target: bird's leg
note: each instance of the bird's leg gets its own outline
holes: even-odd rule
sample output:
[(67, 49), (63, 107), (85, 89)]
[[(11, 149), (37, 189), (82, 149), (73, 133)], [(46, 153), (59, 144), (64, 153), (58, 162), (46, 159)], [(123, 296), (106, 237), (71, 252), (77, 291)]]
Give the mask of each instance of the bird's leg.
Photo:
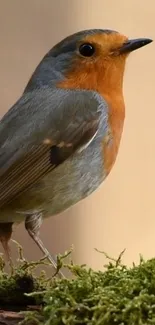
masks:
[[(39, 237), (39, 233), (40, 227), (42, 223), (42, 213), (37, 213), (32, 215), (27, 215), (25, 221), (25, 227), (28, 232), (28, 233), (30, 236), (34, 241), (40, 249), (50, 262), (57, 271), (57, 264), (55, 259), (48, 251)], [(65, 277), (61, 271), (59, 269), (59, 275), (63, 278)]]
[(0, 241), (2, 245), (8, 262), (9, 262), (11, 269), (13, 269), (13, 263), (11, 257), (11, 251), (9, 245), (9, 241), (11, 237), (12, 233), (12, 227), (13, 223), (9, 223), (11, 222), (7, 223), (0, 223)]

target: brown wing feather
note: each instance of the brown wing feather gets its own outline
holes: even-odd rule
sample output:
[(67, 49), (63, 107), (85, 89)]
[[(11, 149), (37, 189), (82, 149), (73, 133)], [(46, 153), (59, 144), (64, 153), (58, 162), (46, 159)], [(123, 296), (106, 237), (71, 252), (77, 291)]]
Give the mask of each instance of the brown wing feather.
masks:
[[(8, 203), (14, 199), (20, 194), (25, 191), (29, 188), (39, 180), (46, 174), (50, 172), (60, 164), (64, 162), (74, 151), (82, 147), (90, 141), (93, 137), (97, 131), (98, 125), (98, 120), (94, 121), (88, 125), (83, 126), (75, 130), (75, 132), (67, 136), (67, 140), (66, 146), (60, 143), (54, 146), (58, 149), (57, 152), (51, 147), (45, 144), (41, 144), (36, 147), (25, 155), (24, 155), (5, 172), (0, 178), (0, 207)], [(57, 155), (57, 157), (54, 156)]]

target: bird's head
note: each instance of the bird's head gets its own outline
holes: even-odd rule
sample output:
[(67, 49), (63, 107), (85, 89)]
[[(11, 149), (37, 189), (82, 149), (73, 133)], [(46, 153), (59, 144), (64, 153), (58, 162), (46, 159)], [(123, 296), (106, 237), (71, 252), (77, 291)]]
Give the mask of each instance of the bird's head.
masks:
[(38, 86), (54, 84), (59, 87), (77, 89), (89, 89), (97, 91), (104, 95), (107, 92), (118, 91), (118, 88), (122, 89), (123, 78), (126, 59), (131, 52), (150, 43), (153, 40), (146, 38), (136, 39), (130, 40), (125, 36), (115, 31), (107, 30), (94, 29), (92, 30), (85, 30), (72, 35), (66, 38), (53, 47), (45, 56), (36, 70), (29, 83), (28, 86)]

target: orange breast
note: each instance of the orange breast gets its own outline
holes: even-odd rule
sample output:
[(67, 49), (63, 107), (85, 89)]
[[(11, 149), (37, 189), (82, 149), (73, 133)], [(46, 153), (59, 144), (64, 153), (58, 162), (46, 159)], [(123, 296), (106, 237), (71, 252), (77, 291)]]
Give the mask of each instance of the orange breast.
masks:
[(110, 141), (106, 141), (106, 139), (103, 139), (102, 143), (103, 151), (104, 167), (106, 171), (107, 176), (108, 175), (112, 168), (116, 160), (119, 148), (121, 138), (123, 129), (125, 113), (125, 107), (124, 103), (123, 96), (118, 96), (120, 95), (115, 96), (115, 100), (113, 100), (113, 97), (110, 97), (106, 95), (104, 95), (104, 97), (107, 101), (109, 106), (110, 111), (109, 116), (109, 124), (111, 131), (112, 140)]
[(93, 63), (92, 65), (84, 63), (79, 63), (75, 64), (75, 69), (70, 71), (64, 80), (57, 85), (57, 87), (69, 89), (82, 89), (95, 90), (101, 94), (107, 102), (109, 107), (109, 124), (111, 131), (112, 141), (108, 142), (108, 136), (103, 138), (102, 144), (103, 152), (104, 170), (105, 168), (107, 176), (115, 162), (117, 155), (120, 143), (123, 128), (125, 113), (125, 108), (122, 89), (123, 78), (124, 68), (125, 62), (120, 60), (117, 65), (115, 61), (114, 64), (106, 62), (106, 67), (104, 67), (104, 62), (98, 61)]

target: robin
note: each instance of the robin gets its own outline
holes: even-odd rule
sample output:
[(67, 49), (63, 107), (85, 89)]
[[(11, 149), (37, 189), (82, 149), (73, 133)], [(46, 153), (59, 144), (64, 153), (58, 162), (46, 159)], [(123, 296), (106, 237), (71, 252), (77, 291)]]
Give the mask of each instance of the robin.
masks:
[(94, 29), (79, 32), (64, 39), (51, 49), (44, 57), (34, 72), (21, 97), (0, 121), (0, 239), (8, 260), (11, 261), (11, 255), (8, 243), (11, 237), (13, 223), (19, 223), (24, 220), (26, 230), (42, 251), (56, 268), (55, 259), (46, 249), (39, 236), (39, 230), (43, 218), (58, 214), (86, 197), (96, 190), (105, 179), (111, 170), (116, 160), (122, 134), (125, 115), (125, 108), (123, 94), (123, 79), (126, 60), (129, 53), (152, 42), (152, 39), (144, 38), (130, 40), (125, 36), (115, 31), (109, 30)]

